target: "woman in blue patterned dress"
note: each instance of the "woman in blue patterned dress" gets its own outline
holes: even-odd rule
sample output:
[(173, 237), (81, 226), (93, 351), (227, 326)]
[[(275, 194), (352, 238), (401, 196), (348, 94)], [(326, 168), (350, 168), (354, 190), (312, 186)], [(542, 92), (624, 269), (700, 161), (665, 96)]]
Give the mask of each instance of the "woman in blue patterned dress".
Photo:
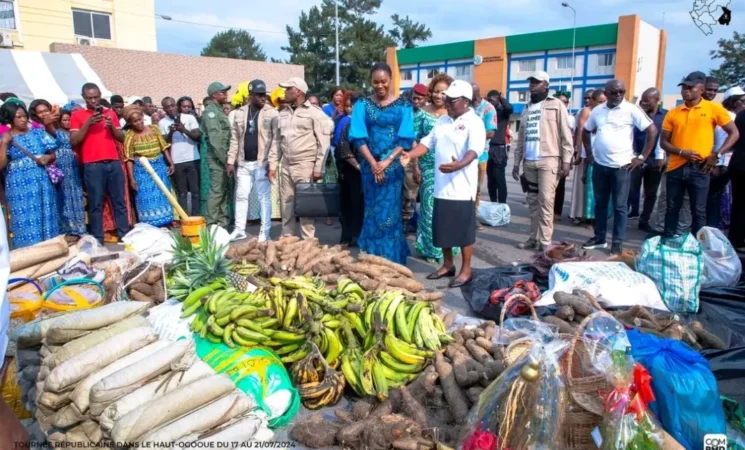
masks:
[[(11, 127), (3, 136), (0, 145), (0, 170), (7, 167), (6, 194), (9, 211), (13, 246), (17, 248), (26, 247), (60, 235), (59, 212), (57, 202), (57, 192), (46, 171), (45, 166), (55, 161), (55, 151), (59, 146), (52, 123), (57, 118), (49, 115), (43, 119), (45, 128), (31, 129), (29, 121), (29, 115), (22, 101), (10, 99), (0, 107), (0, 123)], [(32, 154), (34, 158), (29, 157), (23, 150)]]
[[(434, 149), (430, 149), (430, 151), (418, 160), (421, 173), (420, 198), (420, 207), (415, 250), (430, 263), (440, 263), (443, 259), (442, 249), (435, 247), (433, 241), (432, 221), (434, 201), (434, 186), (435, 168)], [(416, 140), (419, 141), (430, 133), (439, 118), (447, 114), (444, 92), (453, 81), (451, 77), (444, 73), (438, 73), (432, 80), (429, 86), (430, 103), (420, 110), (419, 120), (415, 121), (415, 128)], [(456, 248), (452, 250), (455, 256), (460, 249)]]
[(81, 175), (79, 166), (70, 143), (70, 122), (71, 112), (63, 109), (60, 114), (59, 127), (57, 131), (57, 138), (60, 145), (56, 153), (57, 159), (56, 164), (63, 172), (65, 176), (61, 184), (58, 188), (58, 204), (60, 211), (60, 231), (64, 234), (80, 236), (86, 233), (85, 212)]
[(410, 149), (414, 141), (413, 112), (409, 102), (390, 94), (389, 90), (392, 74), (390, 67), (383, 63), (376, 63), (371, 70), (373, 96), (359, 100), (353, 108), (349, 139), (360, 154), (360, 166), (365, 207), (362, 231), (358, 240), (359, 247), (362, 251), (385, 258), (397, 263), (406, 264), (406, 259), (410, 253), (409, 246), (404, 234), (402, 218), (402, 196), (404, 169), (400, 164), (392, 164), (404, 150)]

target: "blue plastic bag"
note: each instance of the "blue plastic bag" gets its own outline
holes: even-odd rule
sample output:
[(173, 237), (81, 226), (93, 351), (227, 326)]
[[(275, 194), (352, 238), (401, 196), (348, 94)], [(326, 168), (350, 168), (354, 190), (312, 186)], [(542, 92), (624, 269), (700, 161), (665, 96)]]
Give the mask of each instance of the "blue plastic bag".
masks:
[(726, 434), (726, 423), (715, 377), (711, 371), (707, 360), (696, 351), (681, 341), (658, 337), (654, 335), (641, 333), (637, 330), (632, 330), (626, 333), (632, 346), (632, 357), (644, 366), (652, 376), (652, 386), (656, 399), (649, 406), (667, 432), (688, 450), (702, 450), (705, 434)]

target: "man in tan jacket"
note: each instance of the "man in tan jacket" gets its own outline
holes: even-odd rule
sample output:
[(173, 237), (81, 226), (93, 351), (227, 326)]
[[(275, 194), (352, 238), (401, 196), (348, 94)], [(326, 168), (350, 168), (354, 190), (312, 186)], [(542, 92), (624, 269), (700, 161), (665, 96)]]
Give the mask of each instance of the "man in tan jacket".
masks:
[[(269, 157), (268, 177), (272, 182), (276, 179), (278, 162), (282, 160), (281, 171), (279, 175), (282, 218), (283, 226), (282, 235), (293, 235), (295, 228), (295, 217), (294, 206), (296, 184), (322, 180), (325, 161), (333, 129), (333, 123), (320, 108), (312, 105), (306, 98), (308, 87), (302, 78), (292, 78), (279, 86), (286, 89), (285, 100), (292, 107), (283, 109), (280, 113), (277, 121), (278, 127), (276, 135), (272, 141)], [(314, 218), (300, 218), (303, 239), (309, 239), (315, 236)]]
[(271, 184), (267, 177), (268, 157), (269, 150), (274, 139), (271, 120), (279, 114), (267, 100), (267, 91), (265, 83), (261, 80), (252, 80), (249, 85), (249, 98), (248, 104), (234, 111), (234, 118), (231, 128), (231, 136), (226, 169), (228, 176), (236, 176), (235, 213), (235, 227), (230, 240), (246, 239), (246, 226), (249, 204), (249, 195), (255, 185), (260, 203), (261, 228), (258, 241), (265, 241), (270, 239), (272, 211), (271, 194)]
[(518, 245), (519, 248), (540, 250), (551, 244), (553, 231), (554, 201), (558, 180), (569, 173), (573, 152), (573, 138), (566, 106), (560, 100), (548, 96), (549, 76), (545, 71), (534, 72), (528, 79), (531, 99), (522, 112), (520, 129), (515, 147), (515, 158), (512, 178), (520, 182), (519, 171), (523, 163), (523, 189), (527, 191), (527, 199), (531, 216), (531, 226), (529, 240)]

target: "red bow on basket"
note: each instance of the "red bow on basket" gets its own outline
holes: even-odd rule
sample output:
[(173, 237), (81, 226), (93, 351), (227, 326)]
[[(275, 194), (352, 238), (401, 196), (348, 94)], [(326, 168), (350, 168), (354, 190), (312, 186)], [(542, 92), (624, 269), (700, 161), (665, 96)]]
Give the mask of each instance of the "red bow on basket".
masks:
[(634, 414), (637, 420), (640, 421), (647, 410), (647, 405), (655, 399), (651, 384), (652, 377), (646, 369), (640, 364), (636, 363), (633, 370), (633, 376), (630, 385), (615, 388), (609, 395), (605, 405), (607, 413), (616, 412), (620, 410), (625, 414)]

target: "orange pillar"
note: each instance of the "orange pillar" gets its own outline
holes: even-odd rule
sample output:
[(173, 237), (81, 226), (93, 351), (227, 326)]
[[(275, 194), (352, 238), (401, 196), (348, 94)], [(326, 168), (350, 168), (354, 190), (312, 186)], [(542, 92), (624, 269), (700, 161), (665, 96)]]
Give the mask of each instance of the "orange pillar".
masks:
[(658, 58), (657, 76), (656, 81), (656, 87), (661, 93), (663, 90), (663, 83), (666, 52), (667, 31), (661, 29), (660, 36)]
[(474, 43), (474, 55), (482, 57), (482, 61), (480, 65), (474, 66), (473, 81), (479, 85), (483, 96), (494, 88), (502, 93), (506, 93), (507, 85), (507, 59), (506, 39), (502, 37), (477, 40)]
[(631, 100), (634, 94), (634, 88), (637, 69), (638, 47), (640, 23), (640, 18), (637, 14), (619, 17), (616, 51), (615, 78), (621, 81), (625, 84), (627, 92), (626, 96), (627, 100)]
[(390, 67), (392, 71), (392, 78), (390, 86), (390, 91), (392, 95), (398, 95), (400, 91), (400, 70), (398, 65), (397, 56), (397, 47), (388, 47), (386, 50), (386, 62)]

